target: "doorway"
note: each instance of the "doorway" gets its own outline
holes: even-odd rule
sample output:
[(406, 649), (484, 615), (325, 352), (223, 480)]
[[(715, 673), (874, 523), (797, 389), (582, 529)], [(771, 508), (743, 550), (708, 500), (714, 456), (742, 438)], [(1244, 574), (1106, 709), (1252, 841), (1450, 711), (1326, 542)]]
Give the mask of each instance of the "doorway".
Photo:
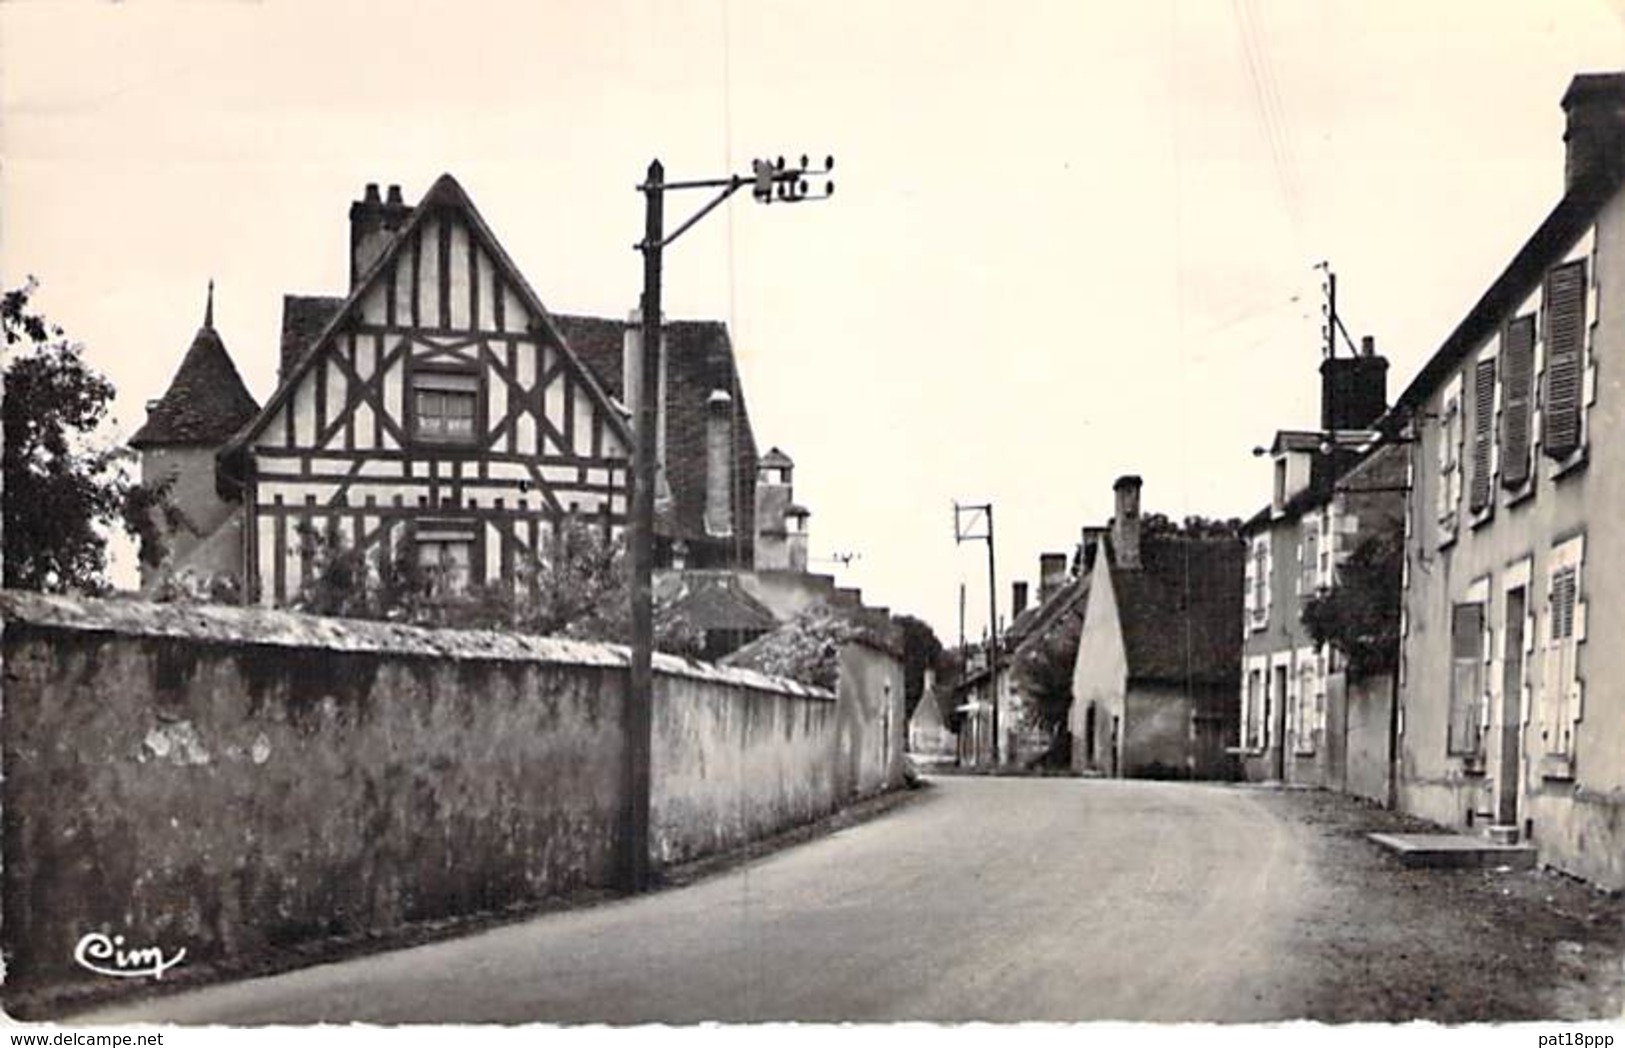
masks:
[(1523, 586), (1506, 591), (1506, 616), (1504, 633), (1503, 674), (1501, 685), (1500, 738), (1500, 755), (1497, 769), (1496, 823), (1502, 826), (1517, 826), (1519, 822), (1519, 807), (1522, 723), (1522, 696), (1524, 671), (1525, 623), (1527, 592)]

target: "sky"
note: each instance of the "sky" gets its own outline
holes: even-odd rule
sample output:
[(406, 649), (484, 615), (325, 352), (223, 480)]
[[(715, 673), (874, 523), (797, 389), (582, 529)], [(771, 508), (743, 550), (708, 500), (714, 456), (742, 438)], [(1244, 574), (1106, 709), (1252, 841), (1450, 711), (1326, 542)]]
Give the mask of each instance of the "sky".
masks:
[[(969, 636), (987, 623), (986, 547), (954, 543), (953, 501), (994, 504), (1000, 616), (1008, 616), (1011, 580), (1036, 580), (1040, 552), (1072, 550), (1083, 525), (1106, 522), (1117, 475), (1142, 475), (1145, 511), (1243, 518), (1268, 501), (1268, 466), (1249, 452), (1279, 429), (1317, 424), (1321, 261), (1338, 273), (1340, 313), (1353, 336), (1374, 335), (1397, 395), (1561, 195), (1563, 92), (1574, 73), (1625, 68), (1625, 0), (1449, 3), (1151, 0), (1147, 3), (707, 0), (397, 4), (10, 0), (0, 4), (0, 284), (39, 279), (38, 304), (118, 386), (116, 437), (128, 436), (164, 389), (201, 320), (206, 282), (216, 281), (215, 324), (257, 398), (272, 393), (283, 293), (342, 294), (347, 282), (348, 208), (367, 182), (396, 183), (415, 201), (441, 172), (454, 173), (549, 309), (623, 316), (640, 292), (641, 173), (658, 156), (673, 180), (748, 171), (754, 156), (834, 155), (837, 192), (829, 202), (761, 207), (741, 193), (666, 254), (667, 316), (724, 319), (732, 331), (758, 443), (794, 457), (797, 500), (810, 507), (813, 567), (957, 639), (961, 584)], [(669, 224), (705, 201), (678, 195), (666, 203)]]

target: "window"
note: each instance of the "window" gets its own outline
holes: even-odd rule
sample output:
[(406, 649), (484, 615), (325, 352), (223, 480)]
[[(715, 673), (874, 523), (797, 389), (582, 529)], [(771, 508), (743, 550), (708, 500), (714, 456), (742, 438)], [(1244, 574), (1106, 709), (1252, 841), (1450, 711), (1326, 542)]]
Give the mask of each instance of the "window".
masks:
[(1438, 486), (1436, 502), (1436, 515), (1439, 523), (1441, 543), (1454, 539), (1457, 529), (1457, 518), (1462, 492), (1461, 448), (1463, 437), (1462, 414), (1462, 380), (1459, 375), (1445, 388), (1439, 422), (1438, 439)]
[(1531, 450), (1535, 344), (1535, 316), (1530, 314), (1510, 320), (1502, 338), (1503, 351), (1502, 376), (1503, 406), (1500, 441), (1501, 483), (1508, 491), (1521, 491), (1531, 479)]
[(1568, 459), (1581, 449), (1583, 440), (1584, 354), (1586, 331), (1587, 262), (1581, 259), (1554, 268), (1547, 275), (1543, 300), (1545, 314), (1546, 356), (1541, 440), (1546, 456), (1559, 461)]
[(437, 596), (457, 595), (467, 591), (471, 578), (471, 567), (474, 536), (471, 531), (422, 528), (418, 531), (416, 543), (417, 565), (425, 576), (431, 594)]
[(1270, 536), (1265, 534), (1255, 537), (1251, 556), (1249, 560), (1249, 590), (1252, 629), (1262, 629), (1267, 624), (1271, 599), (1270, 584)]
[(1264, 744), (1263, 731), (1264, 717), (1262, 689), (1263, 685), (1263, 677), (1260, 670), (1254, 669), (1248, 672), (1246, 684), (1246, 711), (1244, 747), (1251, 750), (1263, 749)]
[(1311, 516), (1302, 521), (1301, 536), (1300, 575), (1299, 590), (1300, 594), (1311, 595), (1317, 591), (1321, 577), (1319, 552), (1320, 522), (1319, 517)]
[(1472, 467), (1469, 507), (1474, 514), (1485, 514), (1493, 509), (1493, 472), (1495, 468), (1494, 443), (1495, 392), (1497, 360), (1493, 355), (1479, 359), (1474, 369)]
[(1447, 754), (1462, 756), (1476, 756), (1482, 751), (1484, 636), (1485, 611), (1483, 603), (1462, 603), (1453, 606), (1451, 635), (1452, 669)]
[(415, 371), (412, 377), (413, 407), (413, 436), (423, 440), (451, 443), (472, 443), (476, 436), (479, 395), (478, 375), (457, 372)]
[(1313, 754), (1316, 748), (1315, 732), (1319, 727), (1319, 690), (1316, 669), (1313, 659), (1309, 658), (1300, 663), (1295, 713), (1295, 745), (1297, 753), (1306, 755)]
[(1581, 717), (1582, 687), (1577, 668), (1578, 644), (1584, 640), (1585, 605), (1581, 598), (1581, 574), (1584, 537), (1577, 537), (1555, 548), (1548, 567), (1547, 624), (1544, 632), (1545, 648), (1541, 687), (1541, 732), (1547, 754), (1572, 755), (1574, 725)]

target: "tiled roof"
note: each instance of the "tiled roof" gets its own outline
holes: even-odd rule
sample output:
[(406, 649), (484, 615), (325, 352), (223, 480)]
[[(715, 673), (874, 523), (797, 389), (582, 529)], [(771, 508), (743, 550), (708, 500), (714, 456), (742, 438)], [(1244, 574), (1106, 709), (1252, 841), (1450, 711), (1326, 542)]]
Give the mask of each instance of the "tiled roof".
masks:
[(700, 630), (769, 631), (780, 625), (770, 611), (742, 589), (734, 573), (708, 572), (676, 572), (662, 578), (656, 586), (656, 597), (663, 611)]
[(1142, 542), (1142, 568), (1126, 570), (1113, 565), (1110, 576), (1116, 594), (1131, 679), (1181, 683), (1233, 684), (1240, 672), (1245, 545), (1241, 541), (1158, 536)]
[(295, 364), (346, 302), (345, 297), (284, 295), (279, 376), (290, 374)]
[[(674, 321), (666, 323), (667, 363), (666, 473), (674, 504), (669, 523), (674, 535), (691, 539), (704, 539), (707, 401), (713, 390), (722, 389), (731, 393), (736, 413), (733, 526), (749, 563), (748, 553), (754, 533), (754, 503), (757, 451), (747, 407), (741, 391), (734, 355), (726, 326), (719, 321)], [(606, 392), (624, 402), (623, 347), (625, 321), (589, 316), (554, 314), (552, 318), (572, 350), (592, 369)]]
[(177, 445), (215, 446), (225, 442), (257, 413), (260, 407), (247, 389), (216, 330), (206, 321), (195, 337), (163, 397), (150, 409), (146, 421), (128, 442), (134, 447)]
[(1070, 615), (1078, 615), (1078, 626), (1081, 630), (1081, 614), (1086, 605), (1089, 589), (1088, 576), (1069, 579), (1040, 604), (1030, 607), (1018, 616), (1006, 632), (1005, 643), (1010, 652), (1017, 653), (1029, 645), (1044, 638)]

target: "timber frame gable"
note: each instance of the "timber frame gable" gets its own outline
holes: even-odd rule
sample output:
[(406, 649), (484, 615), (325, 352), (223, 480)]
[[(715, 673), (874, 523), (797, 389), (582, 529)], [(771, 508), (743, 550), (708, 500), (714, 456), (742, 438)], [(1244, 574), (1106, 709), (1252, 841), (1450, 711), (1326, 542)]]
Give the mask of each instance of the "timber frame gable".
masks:
[(609, 533), (623, 525), (628, 511), (631, 437), (622, 408), (569, 346), (549, 314), (456, 181), (443, 174), (356, 282), (343, 304), (294, 363), (267, 404), (217, 455), (219, 486), (245, 504), (244, 563), (249, 593), (268, 605), (294, 601), (310, 572), (319, 536), (334, 536), (382, 568), (412, 543), (426, 562), (454, 566), (461, 584), (515, 580), (565, 518), (592, 520)]

